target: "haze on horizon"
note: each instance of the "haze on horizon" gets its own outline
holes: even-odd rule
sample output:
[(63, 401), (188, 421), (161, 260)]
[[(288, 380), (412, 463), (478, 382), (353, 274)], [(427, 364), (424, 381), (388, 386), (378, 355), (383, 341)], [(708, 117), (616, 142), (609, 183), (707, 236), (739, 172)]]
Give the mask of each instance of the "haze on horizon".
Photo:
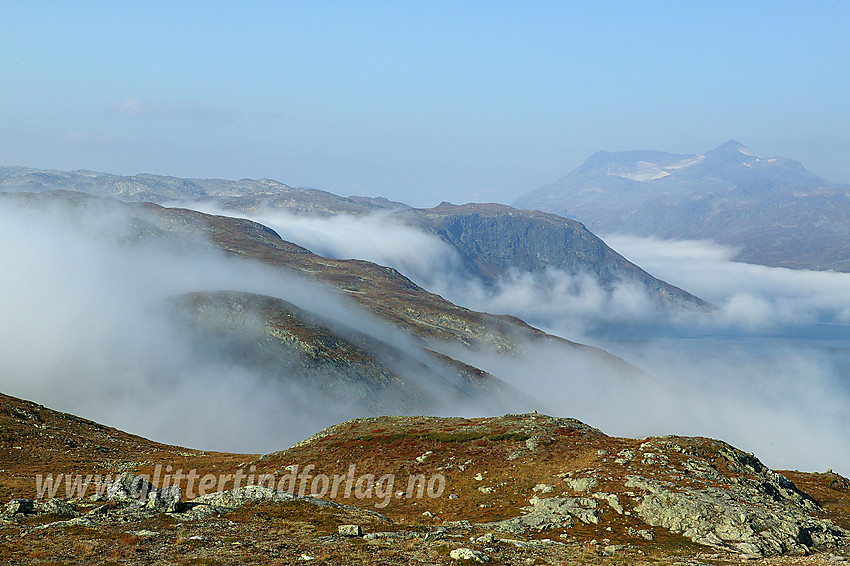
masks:
[(554, 2), (428, 3), (267, 3), (214, 5), (199, 2), (127, 4), (93, 2), (82, 4), (12, 1), (0, 3), (0, 77), (0, 164), (59, 169), (90, 169), (120, 174), (153, 173), (188, 177), (269, 178), (346, 195), (384, 196), (416, 205), (432, 205), (442, 200), (511, 202), (519, 195), (560, 178), (597, 150), (654, 149), (679, 153), (701, 153), (734, 138), (763, 155), (791, 157), (832, 182), (850, 182), (850, 72), (839, 63), (850, 53), (850, 4), (829, 2), (616, 3), (581, 5)]

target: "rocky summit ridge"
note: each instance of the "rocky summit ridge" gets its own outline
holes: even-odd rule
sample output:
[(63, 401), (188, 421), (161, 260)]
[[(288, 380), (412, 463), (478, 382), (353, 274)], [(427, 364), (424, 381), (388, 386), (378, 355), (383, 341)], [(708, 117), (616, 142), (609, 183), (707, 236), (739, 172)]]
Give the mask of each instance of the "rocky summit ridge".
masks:
[[(6, 395), (0, 397), (0, 467), (0, 491), (7, 500), (0, 511), (0, 556), (5, 564), (31, 564), (46, 559), (63, 563), (272, 563), (383, 564), (487, 562), (497, 564), (733, 564), (756, 559), (769, 564), (842, 564), (850, 552), (850, 481), (834, 473), (773, 472), (752, 455), (709, 438), (669, 436), (636, 439), (612, 437), (577, 420), (530, 413), (481, 418), (437, 417), (364, 417), (335, 425), (286, 450), (262, 456), (215, 453), (162, 445)], [(47, 471), (81, 474), (101, 472), (102, 489), (82, 497), (61, 493), (38, 497), (35, 476)], [(190, 467), (199, 476), (228, 479), (203, 493), (185, 480)], [(167, 469), (171, 476), (161, 476), (154, 469)]]

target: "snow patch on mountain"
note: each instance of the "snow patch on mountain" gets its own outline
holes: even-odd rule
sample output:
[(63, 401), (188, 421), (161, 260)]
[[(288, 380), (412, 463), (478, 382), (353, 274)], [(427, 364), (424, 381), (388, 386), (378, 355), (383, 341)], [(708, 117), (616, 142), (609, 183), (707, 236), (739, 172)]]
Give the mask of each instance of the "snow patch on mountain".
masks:
[(698, 164), (705, 159), (705, 155), (698, 155), (667, 166), (662, 166), (656, 163), (645, 161), (637, 161), (635, 165), (635, 169), (626, 171), (609, 169), (607, 174), (625, 178), (640, 182), (644, 182), (663, 178), (671, 174), (670, 172), (687, 168)]

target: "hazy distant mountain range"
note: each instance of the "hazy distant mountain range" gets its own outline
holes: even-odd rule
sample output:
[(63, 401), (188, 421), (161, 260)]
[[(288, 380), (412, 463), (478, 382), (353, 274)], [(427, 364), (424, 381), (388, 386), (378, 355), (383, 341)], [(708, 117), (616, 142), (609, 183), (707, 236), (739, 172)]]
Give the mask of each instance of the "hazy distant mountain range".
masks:
[(160, 203), (213, 204), (224, 209), (250, 214), (263, 210), (281, 210), (296, 214), (327, 216), (339, 214), (362, 215), (383, 212), (404, 223), (434, 234), (455, 249), (468, 276), (474, 276), (489, 286), (512, 271), (541, 274), (552, 268), (572, 275), (589, 274), (596, 278), (601, 286), (610, 291), (617, 283), (624, 282), (640, 285), (661, 306), (706, 308), (706, 303), (694, 296), (652, 276), (617, 253), (578, 222), (550, 214), (520, 210), (497, 204), (472, 204), (457, 206), (446, 203), (431, 209), (416, 209), (384, 198), (344, 197), (320, 190), (294, 188), (269, 179), (232, 181), (213, 179), (189, 179), (143, 174), (130, 177), (87, 171), (68, 172), (0, 166), (0, 190), (38, 192), (56, 189), (72, 190), (130, 201), (148, 201)]
[(31, 192), (39, 192), (47, 190), (71, 190), (99, 196), (108, 196), (127, 201), (164, 203), (179, 202), (214, 203), (224, 208), (250, 213), (260, 208), (275, 208), (297, 213), (320, 215), (345, 213), (352, 214), (362, 214), (384, 209), (407, 208), (404, 204), (393, 202), (383, 198), (355, 197), (346, 198), (324, 191), (314, 189), (294, 188), (277, 181), (269, 179), (252, 180), (190, 179), (149, 174), (124, 176), (86, 170), (70, 171), (46, 170), (19, 167), (0, 167), (0, 189)]
[(666, 238), (708, 239), (740, 247), (739, 260), (773, 266), (850, 271), (850, 186), (832, 184), (809, 172), (797, 161), (779, 157), (761, 157), (736, 141), (730, 141), (702, 155), (683, 155), (653, 151), (599, 152), (591, 156), (579, 167), (558, 181), (520, 197), (513, 205), (519, 208), (541, 210), (577, 219), (597, 233), (628, 233)]

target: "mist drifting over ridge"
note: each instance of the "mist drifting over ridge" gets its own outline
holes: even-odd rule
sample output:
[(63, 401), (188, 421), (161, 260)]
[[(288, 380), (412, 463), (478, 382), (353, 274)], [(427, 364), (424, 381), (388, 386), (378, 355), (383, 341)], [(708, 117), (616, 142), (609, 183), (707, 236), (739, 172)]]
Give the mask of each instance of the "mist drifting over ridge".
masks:
[[(772, 270), (773, 279), (740, 271), (754, 267), (728, 261), (729, 250), (700, 243), (610, 241), (655, 273), (684, 288), (700, 279), (706, 286), (695, 289), (719, 307), (714, 314), (661, 310), (643, 290), (626, 284), (603, 290), (591, 277), (552, 271), (541, 274), (510, 273), (492, 287), (463, 276), (453, 252), (438, 238), (382, 216), (297, 217), (264, 211), (254, 217), (278, 231), (282, 236), (325, 256), (363, 258), (394, 267), (421, 285), (460, 304), (486, 311), (515, 315), (564, 338), (602, 346), (648, 372), (645, 380), (624, 379), (590, 357), (540, 345), (528, 345), (514, 358), (437, 342), (432, 347), (494, 374), (538, 401), (540, 411), (579, 418), (614, 435), (691, 434), (718, 437), (758, 454), (771, 467), (848, 470), (847, 425), (846, 349), (803, 341), (772, 341), (764, 337), (765, 329), (784, 328), (788, 336), (804, 337), (812, 329), (801, 322), (826, 321), (840, 325), (846, 318), (841, 295), (846, 275)], [(125, 215), (111, 213), (86, 219), (84, 231), (64, 210), (22, 212), (3, 206), (3, 254), (15, 276), (3, 281), (4, 358), (13, 362), (2, 386), (9, 392), (38, 400), (159, 439), (207, 448), (213, 438), (223, 448), (241, 451), (280, 449), (336, 421), (368, 413), (362, 408), (323, 403), (295, 384), (284, 391), (242, 365), (198, 354), (157, 307), (162, 298), (200, 289), (235, 289), (278, 296), (404, 345), (410, 338), (313, 285), (287, 278), (264, 267), (222, 256), (201, 240), (180, 238), (168, 252), (131, 241)], [(458, 399), (444, 398), (427, 412), (472, 416), (528, 408), (458, 405)], [(805, 300), (823, 281), (829, 280), (834, 300)], [(704, 274), (724, 269), (723, 285), (711, 286)], [(656, 249), (655, 258), (635, 252)], [(118, 244), (102, 236), (119, 233)]]
[[(138, 238), (137, 207), (131, 212), (118, 203), (95, 199), (82, 206), (56, 201), (22, 206), (3, 198), (0, 213), (5, 276), (0, 287), (0, 357), (4, 362), (0, 386), (4, 391), (167, 442), (234, 451), (268, 451), (283, 448), (341, 420), (374, 413), (374, 408), (351, 401), (359, 396), (345, 394), (345, 384), (337, 384), (336, 398), (349, 398), (347, 402), (330, 403), (313, 388), (285, 375), (271, 375), (255, 366), (221, 356), (230, 347), (223, 339), (199, 343), (173, 318), (173, 297), (197, 291), (236, 290), (283, 298), (310, 311), (361, 331), (418, 360), (420, 347), (409, 336), (370, 315), (333, 290), (251, 261), (226, 256), (197, 236), (165, 231), (165, 240)], [(481, 411), (489, 404), (456, 407), (457, 399), (443, 393), (430, 409), (450, 415), (463, 409)], [(429, 359), (427, 363), (438, 368), (441, 364)], [(388, 401), (384, 409), (399, 408)], [(438, 393), (437, 383), (428, 383)]]
[(604, 290), (592, 277), (547, 270), (544, 274), (511, 273), (492, 287), (457, 276), (457, 260), (443, 241), (382, 216), (303, 217), (265, 210), (254, 217), (290, 239), (322, 255), (368, 259), (392, 266), (423, 286), (460, 304), (484, 311), (515, 315), (549, 332), (577, 341), (601, 346), (648, 371), (651, 381), (635, 383), (601, 377), (582, 379), (581, 362), (573, 360), (568, 372), (560, 354), (541, 348), (513, 360), (466, 353), (465, 360), (515, 384), (543, 402), (545, 410), (585, 420), (611, 433), (627, 435), (686, 434), (719, 437), (759, 454), (770, 466), (850, 469), (849, 442), (842, 432), (850, 423), (845, 409), (850, 401), (850, 352), (847, 347), (850, 274), (763, 267), (731, 261), (735, 250), (707, 242), (668, 241), (620, 236), (604, 238), (618, 251), (661, 278), (709, 300), (717, 309), (710, 313), (661, 309), (644, 290), (626, 283)]

